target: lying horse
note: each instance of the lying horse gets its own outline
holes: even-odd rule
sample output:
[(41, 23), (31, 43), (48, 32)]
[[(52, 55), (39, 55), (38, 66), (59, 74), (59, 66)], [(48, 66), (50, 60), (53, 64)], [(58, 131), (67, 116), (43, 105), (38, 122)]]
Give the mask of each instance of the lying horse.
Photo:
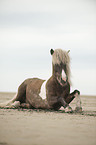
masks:
[(76, 90), (70, 94), (70, 84), (71, 86), (70, 77), (70, 63), (69, 50), (68, 52), (60, 49), (54, 49), (56, 50), (51, 49), (50, 52), (52, 56), (52, 71), (53, 69), (52, 75), (49, 79), (48, 81), (43, 80), (38, 78), (33, 78), (25, 80), (19, 87), (16, 95), (13, 99), (8, 102), (1, 105), (0, 106), (0, 107), (9, 108), (16, 108), (21, 107), (25, 108), (48, 109), (59, 110), (62, 105), (65, 109), (67, 106), (71, 112), (72, 110), (72, 109), (69, 105), (72, 100), (81, 93), (77, 90)]

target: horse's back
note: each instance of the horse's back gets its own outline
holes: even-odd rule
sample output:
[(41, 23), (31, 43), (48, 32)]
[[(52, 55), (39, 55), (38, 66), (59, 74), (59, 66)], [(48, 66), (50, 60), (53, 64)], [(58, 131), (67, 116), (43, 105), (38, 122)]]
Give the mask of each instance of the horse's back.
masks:
[[(26, 87), (30, 84), (33, 86), (35, 87), (39, 85), (39, 84), (43, 84), (41, 83), (45, 81), (44, 80), (37, 78), (31, 78), (24, 80), (22, 84), (19, 86), (18, 90), (21, 89), (26, 89)], [(36, 86), (34, 86), (34, 85), (35, 85)]]

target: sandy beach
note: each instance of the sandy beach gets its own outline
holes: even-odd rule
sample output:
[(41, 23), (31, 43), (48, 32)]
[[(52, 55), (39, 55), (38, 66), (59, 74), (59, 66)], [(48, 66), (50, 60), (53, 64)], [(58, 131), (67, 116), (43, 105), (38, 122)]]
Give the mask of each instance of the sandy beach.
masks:
[[(0, 109), (0, 145), (96, 145), (96, 97), (94, 96), (81, 96), (82, 105), (83, 111), (80, 113), (65, 113), (62, 111), (55, 112), (53, 111), (36, 110), (28, 109), (30, 110), (24, 109)], [(0, 102), (3, 102), (9, 100), (14, 96), (14, 93), (0, 93)], [(75, 106), (75, 99), (71, 104), (71, 105), (74, 110)]]

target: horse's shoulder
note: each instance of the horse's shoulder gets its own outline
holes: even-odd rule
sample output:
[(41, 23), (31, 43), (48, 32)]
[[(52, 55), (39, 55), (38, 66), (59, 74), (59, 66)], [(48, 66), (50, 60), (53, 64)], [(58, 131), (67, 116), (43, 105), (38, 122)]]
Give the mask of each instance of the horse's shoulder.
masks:
[(49, 90), (52, 90), (56, 88), (56, 82), (53, 77), (50, 77), (46, 84), (46, 88)]
[(47, 82), (46, 84), (47, 86), (54, 83), (53, 78), (54, 77), (50, 77)]

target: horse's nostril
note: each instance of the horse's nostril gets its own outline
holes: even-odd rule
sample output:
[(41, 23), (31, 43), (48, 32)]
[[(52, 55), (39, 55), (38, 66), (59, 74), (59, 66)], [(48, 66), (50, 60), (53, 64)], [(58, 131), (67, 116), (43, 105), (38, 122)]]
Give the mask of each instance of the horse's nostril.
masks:
[(67, 80), (66, 81), (61, 78), (61, 83), (64, 84), (65, 84)]

